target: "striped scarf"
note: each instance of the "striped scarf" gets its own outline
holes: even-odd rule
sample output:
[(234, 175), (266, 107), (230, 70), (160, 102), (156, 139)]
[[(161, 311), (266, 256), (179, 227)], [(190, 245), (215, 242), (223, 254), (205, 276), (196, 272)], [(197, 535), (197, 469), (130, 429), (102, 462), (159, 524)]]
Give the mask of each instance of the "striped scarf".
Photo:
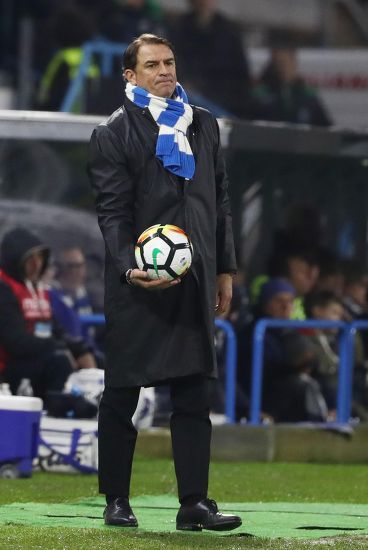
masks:
[(186, 179), (192, 179), (195, 171), (195, 160), (190, 145), (186, 136), (187, 128), (192, 122), (193, 116), (193, 112), (184, 90), (178, 82), (174, 93), (176, 99), (158, 97), (148, 92), (143, 88), (127, 83), (125, 92), (127, 97), (136, 105), (140, 107), (147, 107), (159, 127), (159, 132), (156, 147), (156, 155), (162, 162), (164, 167), (171, 172)]

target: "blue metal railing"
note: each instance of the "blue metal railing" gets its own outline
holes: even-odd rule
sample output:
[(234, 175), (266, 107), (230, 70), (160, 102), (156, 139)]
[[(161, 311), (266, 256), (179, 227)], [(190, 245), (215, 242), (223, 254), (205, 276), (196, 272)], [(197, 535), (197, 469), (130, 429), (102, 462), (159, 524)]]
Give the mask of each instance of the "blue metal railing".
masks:
[(101, 72), (101, 76), (109, 76), (112, 74), (113, 64), (113, 58), (119, 56), (122, 58), (123, 53), (128, 44), (111, 42), (103, 40), (93, 40), (82, 45), (83, 57), (77, 73), (70, 85), (64, 98), (59, 111), (66, 112), (71, 112), (74, 104), (83, 89), (84, 81), (88, 76), (89, 70), (94, 61), (93, 55), (98, 55), (101, 59), (100, 66)]
[(236, 336), (233, 328), (230, 322), (216, 318), (215, 325), (226, 333), (226, 350), (225, 373), (225, 414), (229, 423), (235, 423), (236, 382), (237, 360), (237, 351)]
[[(346, 349), (346, 354), (348, 358), (350, 370), (350, 377), (346, 379), (346, 383), (351, 385), (348, 387), (352, 387), (353, 383), (354, 357), (355, 341), (356, 331), (368, 330), (368, 320), (356, 320), (349, 323), (350, 329), (347, 334)], [(346, 412), (348, 412), (349, 403), (344, 404), (346, 408)], [(349, 411), (350, 414), (350, 408)]]
[[(368, 330), (368, 321), (355, 321), (351, 323), (346, 323), (339, 321), (327, 321), (309, 320), (301, 321), (266, 319), (260, 319), (254, 328), (253, 339), (252, 382), (251, 388), (250, 411), (250, 423), (254, 425), (260, 424), (261, 403), (263, 374), (264, 348), (264, 338), (266, 330), (270, 328), (289, 328), (302, 329), (306, 328), (339, 329), (339, 359), (337, 405), (337, 423), (342, 424), (348, 422), (351, 414), (352, 382), (354, 359), (354, 339), (357, 330)], [(237, 353), (236, 337), (233, 327), (228, 321), (216, 319), (215, 325), (226, 333), (225, 390), (225, 413), (229, 423), (235, 423), (236, 387)], [(101, 325), (105, 323), (105, 317), (101, 314), (80, 316), (84, 328), (93, 325)]]
[[(224, 320), (216, 319), (215, 324), (218, 328), (224, 331), (226, 335), (225, 387), (225, 413), (228, 423), (235, 423), (235, 411), (236, 389), (237, 350), (235, 332), (230, 322)], [(103, 325), (105, 322), (105, 318), (103, 314), (81, 315), (80, 319), (84, 328), (95, 325)]]
[[(357, 328), (359, 328), (359, 322), (349, 324), (339, 321), (326, 321), (310, 320), (300, 321), (268, 319), (260, 319), (255, 326), (253, 336), (252, 384), (251, 391), (250, 416), (250, 423), (257, 426), (260, 422), (263, 373), (264, 345), (264, 336), (267, 329), (272, 328), (302, 328), (339, 329), (339, 360), (337, 406), (337, 423), (345, 423), (349, 420), (351, 408), (352, 388), (352, 377), (354, 354), (354, 336)], [(361, 322), (363, 328), (368, 328), (368, 323)]]

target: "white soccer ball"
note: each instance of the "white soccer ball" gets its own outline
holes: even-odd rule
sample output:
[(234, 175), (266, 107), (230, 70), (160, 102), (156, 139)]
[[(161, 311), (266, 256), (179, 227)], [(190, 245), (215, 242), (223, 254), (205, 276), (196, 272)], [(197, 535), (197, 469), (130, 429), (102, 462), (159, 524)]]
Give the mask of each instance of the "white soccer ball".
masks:
[(172, 280), (185, 275), (191, 266), (193, 254), (193, 246), (187, 234), (180, 228), (176, 226), (168, 224), (165, 225), (157, 224), (145, 230), (138, 238), (135, 248), (135, 256), (138, 268), (147, 272), (151, 279), (155, 279), (164, 278), (168, 280)]

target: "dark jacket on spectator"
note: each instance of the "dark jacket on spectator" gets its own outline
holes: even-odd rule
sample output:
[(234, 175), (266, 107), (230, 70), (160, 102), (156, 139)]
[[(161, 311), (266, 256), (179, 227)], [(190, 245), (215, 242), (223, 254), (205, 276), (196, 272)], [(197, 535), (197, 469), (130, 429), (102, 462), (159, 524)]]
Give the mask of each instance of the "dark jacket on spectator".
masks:
[[(39, 239), (25, 229), (18, 228), (8, 233), (4, 239), (1, 246), (0, 297), (0, 371), (6, 370), (8, 362), (21, 361), (41, 361), (57, 350), (69, 347), (76, 357), (88, 351), (82, 341), (78, 340), (65, 342), (63, 335), (53, 322), (50, 300), (46, 288), (34, 289), (32, 293), (28, 290), (24, 280), (23, 261), (29, 252), (33, 250), (41, 250), (44, 256), (44, 270), (47, 264), (49, 251)], [(37, 335), (39, 324), (50, 325), (52, 334), (48, 336)], [(32, 310), (27, 315), (27, 309)]]
[[(1, 249), (0, 294), (0, 370), (4, 370), (6, 366), (6, 357), (32, 358), (36, 360), (40, 355), (49, 354), (57, 347), (57, 342), (52, 337), (46, 338), (41, 338), (34, 335), (33, 328), (36, 321), (50, 322), (50, 308), (44, 307), (45, 313), (39, 312), (38, 318), (31, 322), (25, 318), (18, 299), (14, 291), (15, 287), (26, 289), (22, 264), (22, 260), (30, 250), (38, 248), (44, 253), (44, 268), (46, 265), (49, 253), (47, 248), (41, 245), (41, 242), (25, 230), (15, 230), (7, 235), (2, 244)], [(49, 304), (46, 292), (43, 299)]]
[(270, 72), (265, 74), (258, 86), (254, 89), (253, 118), (270, 121), (280, 121), (284, 122), (306, 124), (318, 126), (327, 126), (331, 125), (331, 120), (322, 103), (312, 88), (308, 86), (303, 79), (299, 78), (288, 84), (281, 84)]

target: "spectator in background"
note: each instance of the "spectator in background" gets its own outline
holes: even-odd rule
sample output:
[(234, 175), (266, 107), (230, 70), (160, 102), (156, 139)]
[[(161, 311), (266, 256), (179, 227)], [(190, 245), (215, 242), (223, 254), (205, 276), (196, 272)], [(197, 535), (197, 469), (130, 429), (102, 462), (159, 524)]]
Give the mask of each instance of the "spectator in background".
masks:
[(304, 318), (303, 297), (311, 291), (316, 283), (319, 273), (319, 268), (317, 258), (315, 252), (309, 249), (300, 249), (292, 247), (284, 251), (276, 252), (269, 262), (269, 273), (271, 277), (279, 277), (284, 279), (290, 283), (295, 290), (296, 296), (299, 300), (294, 301), (292, 318)]
[(257, 302), (262, 284), (266, 282), (270, 278), (274, 278), (281, 279), (291, 284), (295, 293), (291, 318), (303, 320), (305, 316), (303, 301), (304, 296), (312, 290), (318, 279), (319, 271), (317, 256), (316, 252), (312, 249), (303, 249), (299, 247), (297, 243), (291, 244), (289, 241), (284, 247), (280, 246), (274, 251), (269, 260), (268, 271), (267, 275), (261, 275), (255, 278), (251, 285), (252, 300), (253, 304)]
[(78, 313), (74, 310), (72, 301), (68, 298), (64, 298), (64, 294), (60, 288), (58, 282), (55, 280), (56, 270), (55, 260), (51, 257), (47, 268), (42, 276), (42, 281), (45, 285), (49, 296), (53, 315), (58, 323), (67, 334), (72, 338), (82, 338), (83, 334), (82, 325)]
[(307, 199), (300, 202), (290, 203), (285, 211), (283, 224), (275, 230), (273, 237), (273, 244), (267, 264), (267, 273), (259, 275), (252, 281), (250, 288), (251, 300), (253, 305), (257, 300), (261, 286), (270, 277), (282, 278), (290, 282), (296, 291), (296, 296), (293, 308), (292, 319), (305, 319), (305, 314), (303, 310), (303, 297), (313, 289), (319, 278), (321, 260), (324, 256), (321, 244), (323, 240), (323, 223), (321, 214), (314, 204), (310, 204)]
[[(313, 345), (318, 360), (315, 364), (315, 368), (312, 372), (313, 377), (318, 381), (327, 404), (329, 411), (329, 417), (335, 420), (336, 412), (336, 402), (338, 382), (338, 366), (339, 362), (338, 349), (338, 329), (309, 329), (303, 332), (308, 335)], [(320, 290), (307, 295), (305, 302), (305, 309), (307, 318), (316, 320), (335, 321), (342, 321), (344, 316), (344, 309), (340, 300), (337, 295), (328, 290)]]
[(248, 117), (248, 108), (250, 77), (247, 60), (244, 50), (240, 30), (235, 22), (231, 21), (216, 10), (216, 0), (188, 0), (190, 11), (173, 20), (169, 28), (169, 37), (175, 47), (178, 59), (178, 68), (181, 82), (198, 104), (197, 94), (217, 105), (226, 113), (244, 118)]
[[(157, 0), (108, 0), (105, 2), (101, 2), (99, 14), (98, 29), (99, 35), (106, 40), (121, 44), (122, 54), (125, 46), (143, 33), (165, 34), (165, 20), (164, 13)], [(88, 80), (85, 97), (85, 112), (89, 113), (107, 115), (119, 108), (123, 102), (125, 82), (121, 77), (121, 56), (115, 55), (112, 59), (112, 74), (102, 74), (97, 78)]]
[(70, 305), (78, 315), (88, 315), (93, 313), (92, 303), (86, 287), (86, 260), (83, 252), (77, 245), (60, 251), (57, 257), (57, 270), (56, 275), (59, 286), (60, 293), (66, 303)]
[(313, 125), (318, 126), (328, 126), (332, 124), (331, 119), (325, 108), (313, 89), (309, 87), (299, 73), (296, 50), (289, 48), (281, 47), (272, 49), (270, 55), (270, 60), (262, 73), (258, 83), (253, 92), (254, 101), (252, 118), (270, 121), (278, 121)]
[[(316, 359), (313, 347), (306, 336), (291, 328), (270, 328), (265, 332), (264, 343), (264, 372), (263, 395), (263, 410), (277, 422), (325, 421), (327, 417), (327, 408), (318, 384), (310, 375)], [(261, 289), (255, 321), (262, 317), (274, 319), (289, 320), (291, 317), (295, 293), (293, 286), (286, 280), (271, 278)]]
[(86, 279), (87, 273), (86, 260), (83, 252), (78, 246), (64, 249), (59, 252), (55, 266), (55, 278), (49, 281), (50, 287), (49, 293), (54, 314), (58, 322), (66, 333), (73, 338), (85, 338), (93, 353), (99, 368), (104, 368), (104, 356), (102, 351), (104, 334), (104, 327), (95, 327), (91, 326), (84, 331), (80, 316), (93, 314), (93, 309), (92, 300), (86, 285)]
[(346, 314), (346, 316), (349, 320), (358, 319), (367, 319), (367, 295), (368, 285), (367, 270), (358, 262), (354, 260), (345, 260), (343, 264), (344, 283), (343, 290), (343, 297), (342, 299)]
[[(41, 78), (36, 105), (38, 109), (53, 111), (59, 111), (71, 82), (76, 75), (82, 60), (83, 53), (81, 45), (92, 37), (96, 31), (91, 20), (84, 10), (73, 4), (67, 4), (55, 11), (49, 22), (50, 33), (54, 42), (54, 54), (49, 61)], [(98, 67), (93, 64), (89, 67), (88, 76), (92, 79), (97, 78), (99, 74)], [(83, 102), (80, 97), (77, 104), (72, 107), (75, 112), (84, 112)]]
[(111, 0), (103, 4), (100, 13), (100, 19), (99, 30), (101, 35), (108, 40), (121, 43), (129, 43), (137, 37), (145, 33), (151, 33), (160, 35), (164, 33), (165, 25), (163, 12), (159, 4), (156, 0)]
[(96, 366), (90, 351), (81, 340), (69, 340), (55, 328), (48, 293), (41, 281), (41, 277), (47, 265), (49, 254), (48, 248), (35, 236), (26, 229), (17, 228), (5, 234), (1, 246), (0, 297), (0, 370), (10, 385), (11, 391), (15, 393), (22, 378), (26, 378), (30, 380), (35, 395), (45, 398), (49, 390), (61, 391), (69, 375), (77, 368), (87, 368)]
[(319, 266), (319, 275), (314, 290), (317, 291), (328, 291), (334, 293), (337, 297), (341, 298), (343, 294), (344, 282), (344, 277), (342, 263), (340, 259), (333, 252), (327, 248), (321, 247), (318, 254), (319, 258), (318, 262)]
[(15, 0), (10, 2), (0, 2), (0, 20), (1, 24), (0, 43), (0, 70), (5, 70), (11, 74), (13, 83), (15, 84), (19, 67), (20, 28), (24, 19), (31, 19), (34, 24), (34, 36), (35, 46), (33, 58), (34, 67), (37, 71), (44, 68), (45, 59), (49, 56), (50, 44), (48, 33), (45, 29), (48, 21), (51, 15), (57, 8), (58, 0), (32, 0), (31, 2), (26, 0)]
[[(313, 377), (317, 379), (327, 403), (330, 418), (335, 419), (337, 402), (338, 374), (339, 357), (338, 352), (338, 331), (334, 329), (313, 329), (304, 332), (311, 338), (318, 359), (316, 367), (312, 372)], [(353, 385), (353, 391), (352, 414), (363, 420), (368, 420), (368, 397), (367, 368), (362, 345), (361, 335), (358, 331), (355, 339)], [(305, 302), (305, 309), (308, 317), (312, 319), (332, 321), (343, 321), (345, 314), (343, 305), (340, 298), (330, 291), (317, 291), (307, 296)]]

